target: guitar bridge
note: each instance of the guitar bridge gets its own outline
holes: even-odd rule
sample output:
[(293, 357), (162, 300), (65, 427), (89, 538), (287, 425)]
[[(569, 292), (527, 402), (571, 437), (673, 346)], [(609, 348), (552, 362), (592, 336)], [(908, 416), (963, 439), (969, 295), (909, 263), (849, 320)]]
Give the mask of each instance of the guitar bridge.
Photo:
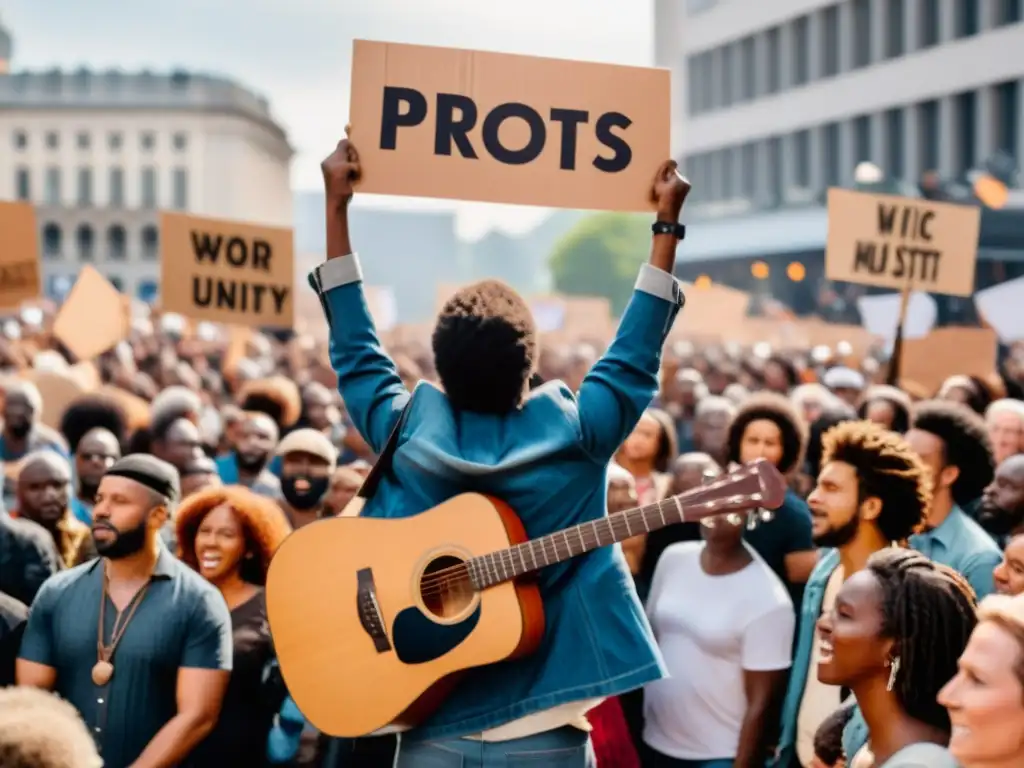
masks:
[(375, 584), (371, 568), (366, 568), (357, 572), (357, 609), (360, 623), (372, 640), (378, 653), (384, 653), (393, 649), (387, 636), (375, 589)]

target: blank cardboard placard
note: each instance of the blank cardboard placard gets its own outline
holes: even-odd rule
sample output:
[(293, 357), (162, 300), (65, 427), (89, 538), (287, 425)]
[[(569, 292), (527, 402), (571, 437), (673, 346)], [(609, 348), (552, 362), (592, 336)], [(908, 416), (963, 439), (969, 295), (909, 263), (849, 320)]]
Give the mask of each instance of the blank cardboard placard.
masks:
[(293, 328), (295, 315), (293, 229), (268, 227), (238, 222), (163, 212), (161, 216), (161, 311), (176, 313), (195, 320), (256, 327)]
[(360, 154), (363, 173), (358, 192), (595, 210), (650, 211), (649, 189), (658, 165), (670, 156), (670, 72), (665, 70), (456, 49), (355, 40), (353, 52), (350, 116), (351, 138)]
[(750, 294), (724, 285), (713, 284), (706, 287), (700, 287), (690, 284), (684, 284), (685, 303), (674, 325), (671, 335), (674, 341), (678, 338), (711, 338), (729, 341), (746, 326), (748, 309), (751, 299)]
[(35, 210), (31, 203), (15, 202), (0, 202), (0, 288), (0, 309), (16, 308), (25, 300), (38, 298), (41, 294), (41, 286), (38, 238)]
[(936, 392), (946, 378), (956, 374), (970, 375), (986, 378), (997, 370), (998, 337), (994, 330), (986, 328), (944, 327), (935, 329), (923, 338), (904, 340), (901, 355), (900, 378), (918, 383), (932, 393)]
[(53, 333), (80, 361), (91, 360), (110, 349), (129, 336), (130, 328), (129, 319), (125, 312), (122, 294), (98, 271), (88, 265), (83, 268), (54, 321)]
[(828, 234), (826, 250), (826, 271), (828, 279), (901, 290), (908, 285), (919, 291), (969, 297), (973, 293), (980, 226), (980, 207), (882, 195), (833, 188), (828, 190)]

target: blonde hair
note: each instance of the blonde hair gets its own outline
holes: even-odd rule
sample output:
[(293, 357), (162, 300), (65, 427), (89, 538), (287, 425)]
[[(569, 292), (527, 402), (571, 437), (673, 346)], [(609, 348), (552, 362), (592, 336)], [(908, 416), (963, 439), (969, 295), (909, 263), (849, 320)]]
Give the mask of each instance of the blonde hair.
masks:
[(1014, 671), (1022, 686), (1024, 686), (1024, 595), (1011, 596), (1003, 595), (990, 595), (982, 600), (978, 609), (978, 616), (979, 622), (989, 621), (999, 626), (1016, 640), (1019, 646), (1017, 660), (1014, 666)]
[(101, 768), (103, 764), (94, 742), (77, 710), (69, 703), (48, 692), (36, 688), (14, 687), (0, 690), (0, 765), (4, 768)]

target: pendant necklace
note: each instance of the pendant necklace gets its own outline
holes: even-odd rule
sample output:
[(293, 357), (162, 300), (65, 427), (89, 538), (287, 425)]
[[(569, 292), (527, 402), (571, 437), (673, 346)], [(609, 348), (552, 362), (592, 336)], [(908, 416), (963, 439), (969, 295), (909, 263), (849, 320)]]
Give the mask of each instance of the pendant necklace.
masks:
[(105, 605), (109, 597), (109, 579), (104, 568), (103, 587), (99, 612), (97, 652), (97, 662), (93, 667), (91, 673), (92, 680), (96, 686), (102, 687), (108, 684), (114, 673), (114, 667), (112, 661), (115, 650), (122, 637), (136, 610), (141, 603), (149, 587), (149, 581), (135, 594), (124, 611), (119, 612), (115, 619), (111, 634), (111, 641), (109, 645), (104, 643), (105, 627)]

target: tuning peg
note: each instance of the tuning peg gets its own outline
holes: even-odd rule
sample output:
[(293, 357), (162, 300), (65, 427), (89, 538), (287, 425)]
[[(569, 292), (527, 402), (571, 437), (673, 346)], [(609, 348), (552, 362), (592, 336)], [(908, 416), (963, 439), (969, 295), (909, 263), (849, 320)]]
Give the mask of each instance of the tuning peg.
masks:
[(747, 514), (747, 530), (752, 531), (758, 527), (759, 523), (759, 518), (756, 512), (753, 511)]
[(733, 526), (738, 526), (742, 524), (743, 520), (741, 515), (737, 513), (729, 513), (726, 517), (726, 521)]
[(771, 522), (774, 518), (775, 514), (773, 510), (763, 508), (759, 508), (758, 512), (761, 522)]

